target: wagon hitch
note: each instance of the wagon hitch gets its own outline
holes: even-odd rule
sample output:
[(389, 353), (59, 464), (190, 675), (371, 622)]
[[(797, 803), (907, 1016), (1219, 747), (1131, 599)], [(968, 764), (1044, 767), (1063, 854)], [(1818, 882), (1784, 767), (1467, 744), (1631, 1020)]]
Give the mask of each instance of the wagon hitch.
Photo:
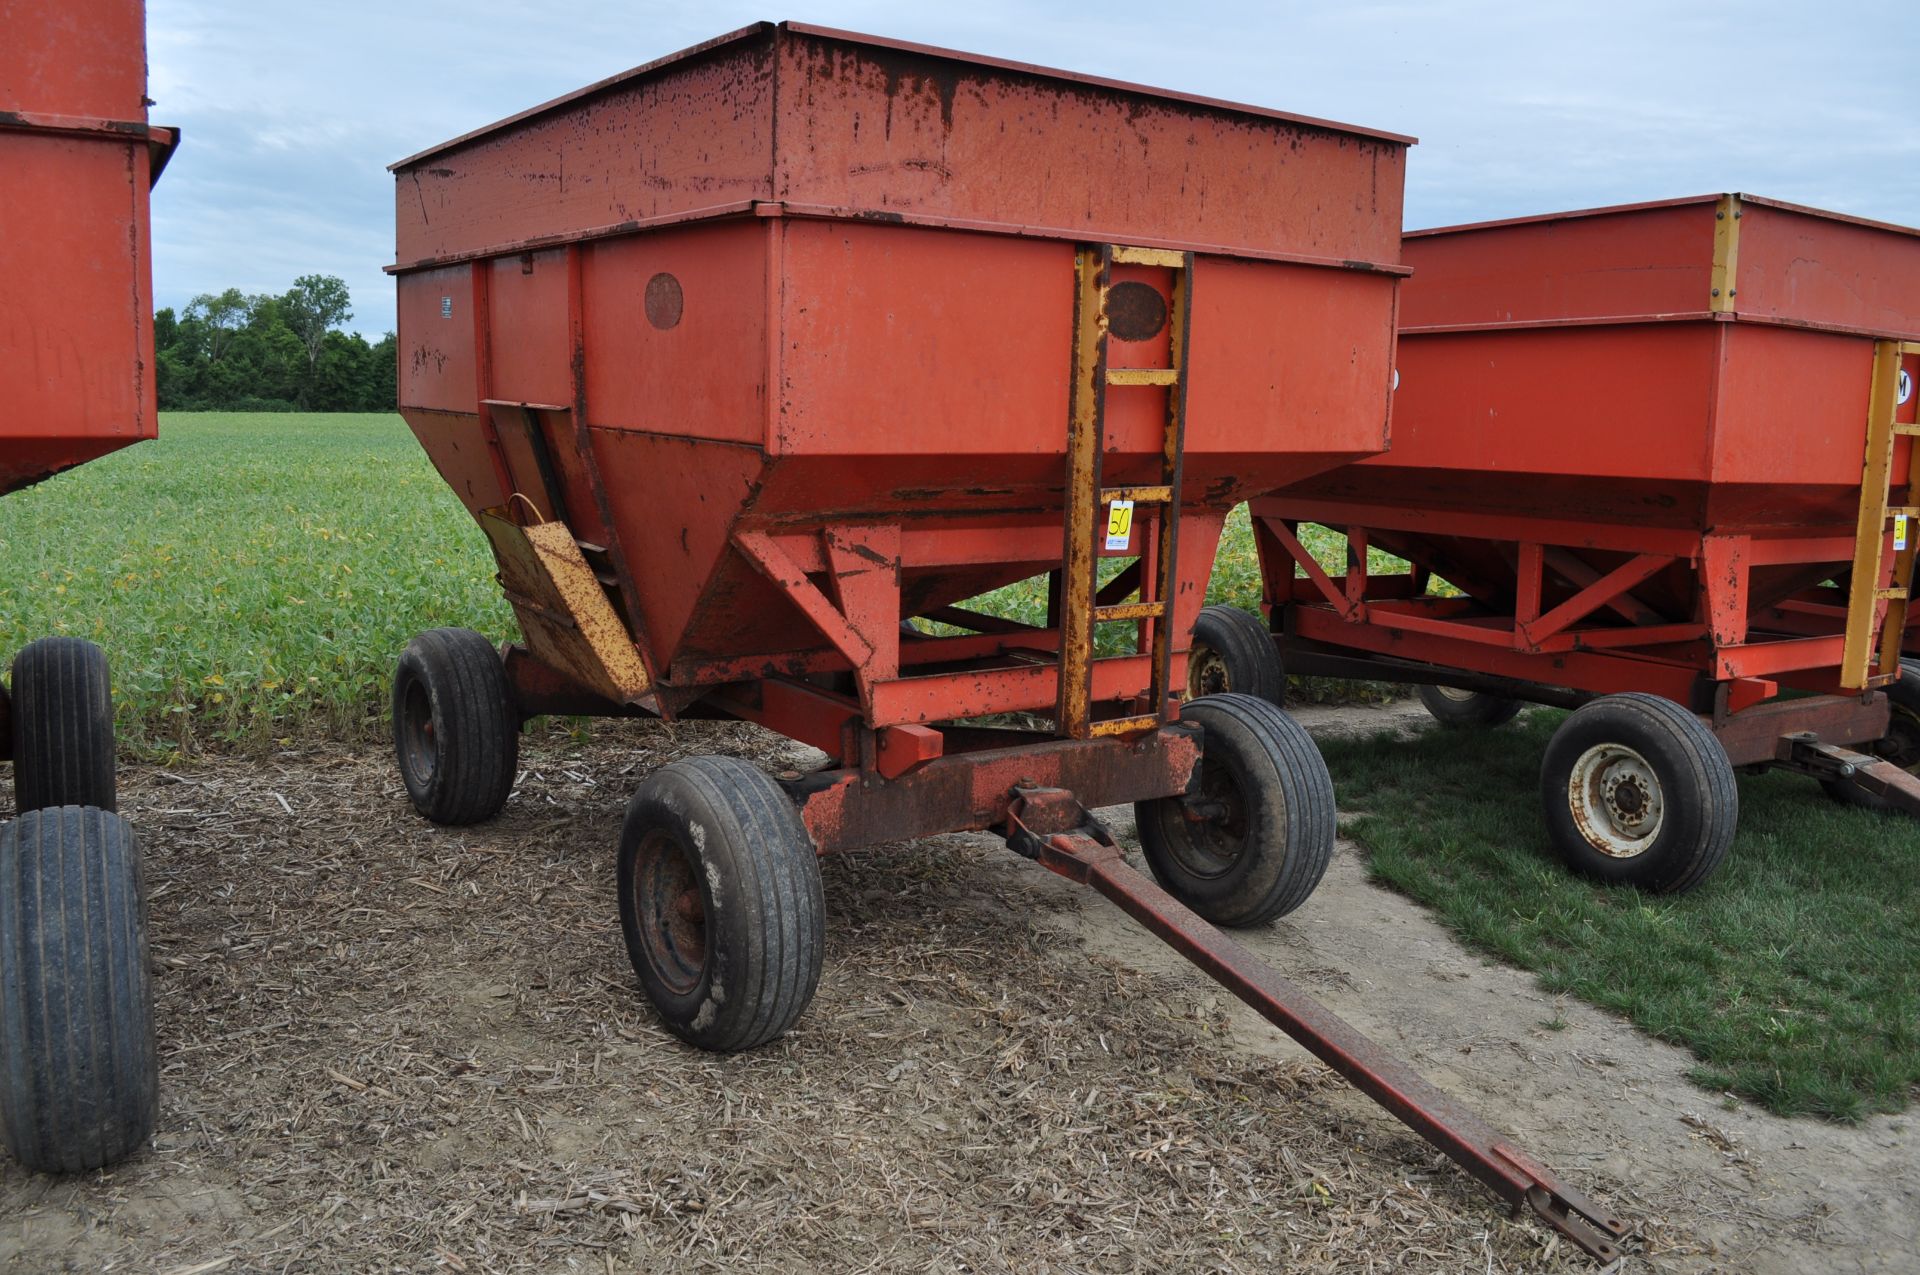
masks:
[(1130, 866), (1107, 829), (1062, 788), (1014, 787), (1003, 832), (1010, 848), (1059, 875), (1094, 888), (1506, 1200), (1516, 1215), (1526, 1209), (1593, 1257), (1607, 1262), (1616, 1258), (1627, 1226), (1570, 1188), (1457, 1101), (1446, 1095)]
[(1872, 797), (1880, 798), (1908, 815), (1920, 817), (1920, 779), (1889, 760), (1824, 742), (1810, 731), (1782, 736), (1777, 747), (1781, 766), (1819, 779), (1843, 782)]

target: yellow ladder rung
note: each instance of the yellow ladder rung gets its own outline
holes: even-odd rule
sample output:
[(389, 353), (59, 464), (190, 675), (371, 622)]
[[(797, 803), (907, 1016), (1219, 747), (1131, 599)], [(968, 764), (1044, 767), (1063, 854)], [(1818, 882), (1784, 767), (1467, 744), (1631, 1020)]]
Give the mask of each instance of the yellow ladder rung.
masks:
[(1920, 423), (1902, 423), (1896, 422), (1893, 427), (1894, 434), (1898, 436), (1913, 436), (1920, 435)]
[(1096, 737), (1116, 735), (1159, 728), (1161, 724), (1160, 718), (1152, 714), (1147, 714), (1120, 718), (1116, 718), (1093, 722), (1090, 727), (1090, 734)]
[(1171, 386), (1178, 382), (1178, 373), (1175, 369), (1153, 368), (1109, 368), (1107, 372), (1107, 383), (1112, 386)]
[(1128, 500), (1138, 504), (1165, 504), (1170, 502), (1172, 497), (1171, 487), (1166, 485), (1148, 485), (1119, 487), (1103, 489), (1100, 495), (1100, 504), (1106, 504), (1122, 500)]
[(1096, 607), (1093, 613), (1095, 622), (1099, 622), (1158, 618), (1165, 615), (1166, 610), (1164, 602), (1133, 603)]
[(1904, 599), (1908, 597), (1910, 590), (1903, 588), (1883, 588), (1874, 591), (1874, 596), (1881, 599)]
[(1120, 245), (1114, 245), (1112, 251), (1112, 261), (1117, 264), (1130, 264), (1174, 268), (1182, 268), (1186, 263), (1186, 254), (1182, 251)]
[(1902, 515), (1910, 517), (1920, 517), (1920, 506), (1888, 506), (1885, 512), (1887, 517)]

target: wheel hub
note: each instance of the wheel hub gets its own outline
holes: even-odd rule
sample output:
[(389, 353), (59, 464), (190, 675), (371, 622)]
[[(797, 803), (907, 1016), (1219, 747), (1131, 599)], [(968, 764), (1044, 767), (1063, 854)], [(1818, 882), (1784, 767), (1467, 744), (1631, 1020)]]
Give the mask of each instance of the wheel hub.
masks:
[(1188, 702), (1209, 695), (1231, 691), (1225, 659), (1210, 647), (1196, 642), (1191, 648), (1188, 656), (1187, 689)]
[(633, 905), (647, 962), (661, 981), (678, 994), (685, 995), (697, 987), (706, 967), (707, 945), (704, 904), (694, 861), (678, 841), (667, 833), (655, 831), (639, 846), (633, 882)]
[(1574, 823), (1587, 842), (1602, 853), (1615, 858), (1633, 858), (1649, 850), (1664, 824), (1664, 794), (1658, 777), (1645, 757), (1626, 745), (1607, 743), (1588, 748), (1575, 763), (1569, 780), (1568, 799)]

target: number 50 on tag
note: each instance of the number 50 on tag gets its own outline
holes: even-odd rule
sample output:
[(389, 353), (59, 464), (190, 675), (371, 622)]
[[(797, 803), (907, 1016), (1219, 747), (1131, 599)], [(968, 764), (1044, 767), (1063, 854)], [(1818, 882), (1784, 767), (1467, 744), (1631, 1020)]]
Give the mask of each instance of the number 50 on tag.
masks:
[(1130, 543), (1134, 504), (1133, 500), (1114, 500), (1108, 507), (1105, 537), (1105, 549), (1109, 551), (1125, 551)]

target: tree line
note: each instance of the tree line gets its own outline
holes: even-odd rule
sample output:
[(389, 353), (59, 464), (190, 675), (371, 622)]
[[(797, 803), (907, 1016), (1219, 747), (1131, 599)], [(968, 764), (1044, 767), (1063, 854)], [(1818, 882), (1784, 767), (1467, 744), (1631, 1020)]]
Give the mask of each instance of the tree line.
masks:
[(244, 295), (238, 288), (196, 296), (178, 315), (169, 307), (155, 313), (156, 377), (161, 410), (325, 411), (390, 411), (396, 404), (396, 336), (391, 331), (374, 344), (342, 327), (353, 315), (345, 281), (333, 276), (309, 275), (299, 277), (284, 295)]

